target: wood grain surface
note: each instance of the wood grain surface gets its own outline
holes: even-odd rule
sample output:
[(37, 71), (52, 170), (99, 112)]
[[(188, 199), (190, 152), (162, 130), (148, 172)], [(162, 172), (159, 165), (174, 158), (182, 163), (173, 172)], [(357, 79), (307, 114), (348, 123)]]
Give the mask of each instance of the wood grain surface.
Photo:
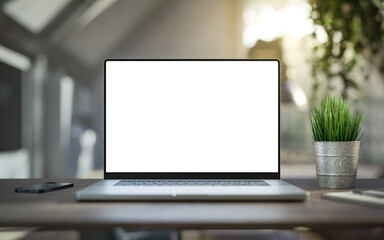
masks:
[[(107, 229), (117, 227), (123, 227), (127, 229), (161, 230), (180, 229), (244, 229), (267, 228), (280, 229), (300, 227), (323, 229), (323, 228), (384, 227), (384, 210), (320, 199), (321, 192), (344, 191), (318, 188), (315, 179), (292, 179), (287, 181), (310, 192), (310, 196), (303, 202), (258, 202), (252, 201), (232, 202), (205, 202), (201, 201), (165, 202), (76, 202), (74, 192), (100, 180), (62, 179), (1, 179), (0, 184), (0, 227), (41, 227), (45, 229)], [(41, 183), (49, 181), (68, 182), (74, 183), (74, 188), (39, 194), (27, 193), (15, 193), (14, 188), (22, 186)], [(384, 190), (384, 179), (358, 179), (355, 188)]]

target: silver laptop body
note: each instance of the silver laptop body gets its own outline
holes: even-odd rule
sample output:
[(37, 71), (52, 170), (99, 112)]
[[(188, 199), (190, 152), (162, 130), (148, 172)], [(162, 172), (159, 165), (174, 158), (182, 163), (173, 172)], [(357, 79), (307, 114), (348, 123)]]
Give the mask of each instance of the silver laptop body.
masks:
[(199, 60), (177, 59), (179, 60), (106, 60), (104, 64), (105, 104), (105, 152), (104, 179), (75, 193), (78, 201), (118, 201), (141, 200), (304, 200), (306, 196), (305, 191), (280, 179), (279, 126), (280, 97), (279, 66), (278, 60), (225, 60), (221, 59)]

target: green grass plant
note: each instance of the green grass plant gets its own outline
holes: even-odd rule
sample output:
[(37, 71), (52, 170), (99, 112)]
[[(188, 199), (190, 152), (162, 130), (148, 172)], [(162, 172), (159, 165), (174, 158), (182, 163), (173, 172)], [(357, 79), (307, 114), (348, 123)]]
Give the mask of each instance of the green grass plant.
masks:
[(309, 118), (313, 136), (313, 141), (359, 141), (365, 133), (361, 133), (360, 123), (362, 118), (362, 113), (356, 113), (356, 106), (351, 112), (351, 104), (346, 100), (339, 96), (335, 95), (328, 95), (324, 101), (322, 100), (319, 106), (314, 108), (313, 112), (309, 114)]

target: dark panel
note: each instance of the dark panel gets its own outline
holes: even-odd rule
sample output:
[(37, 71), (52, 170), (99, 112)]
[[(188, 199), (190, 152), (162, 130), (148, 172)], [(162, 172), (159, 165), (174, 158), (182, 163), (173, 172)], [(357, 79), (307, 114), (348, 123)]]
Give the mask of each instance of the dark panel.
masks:
[(16, 150), (21, 148), (21, 71), (10, 66), (0, 62), (0, 151), (5, 151)]

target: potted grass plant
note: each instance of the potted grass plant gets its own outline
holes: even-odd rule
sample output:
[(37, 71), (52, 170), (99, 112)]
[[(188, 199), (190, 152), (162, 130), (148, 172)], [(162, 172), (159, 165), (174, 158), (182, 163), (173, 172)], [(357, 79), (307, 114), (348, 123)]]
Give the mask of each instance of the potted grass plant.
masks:
[(354, 188), (357, 171), (360, 140), (365, 133), (361, 133), (360, 123), (362, 118), (362, 113), (356, 112), (356, 107), (351, 111), (351, 104), (342, 97), (335, 95), (328, 95), (324, 101), (322, 100), (319, 106), (314, 108), (314, 112), (310, 113), (309, 118), (313, 136), (317, 179), (319, 186), (329, 188)]

